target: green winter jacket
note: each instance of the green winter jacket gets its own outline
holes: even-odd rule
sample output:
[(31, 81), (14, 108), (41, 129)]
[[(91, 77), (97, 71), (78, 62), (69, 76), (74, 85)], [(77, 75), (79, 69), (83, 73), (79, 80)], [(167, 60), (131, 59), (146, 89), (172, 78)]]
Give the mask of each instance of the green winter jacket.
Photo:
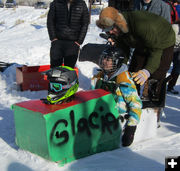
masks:
[(169, 23), (162, 17), (155, 14), (144, 11), (135, 11), (131, 12), (124, 12), (123, 14), (125, 18), (128, 25), (129, 31), (128, 33), (121, 34), (116, 41), (119, 46), (124, 50), (127, 56), (126, 63), (128, 59), (130, 47), (134, 48), (138, 51), (143, 53), (144, 52), (148, 52), (149, 54), (148, 60), (146, 65), (145, 68), (146, 69), (152, 74), (159, 67), (163, 49), (173, 46), (175, 43), (175, 34), (170, 23)]

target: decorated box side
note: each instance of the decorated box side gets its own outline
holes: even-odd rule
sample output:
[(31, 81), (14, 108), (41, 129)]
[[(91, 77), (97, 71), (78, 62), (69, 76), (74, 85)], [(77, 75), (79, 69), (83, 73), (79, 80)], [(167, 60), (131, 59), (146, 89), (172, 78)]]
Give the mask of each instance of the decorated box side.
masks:
[(47, 159), (50, 159), (49, 156), (47, 140), (46, 127), (46, 121), (41, 113), (35, 112), (15, 105), (12, 107), (14, 111), (14, 118), (16, 135), (15, 138), (16, 144), (22, 149), (27, 150), (31, 152), (39, 155)]
[(47, 121), (47, 133), (49, 150), (52, 160), (58, 162), (62, 165), (77, 159), (97, 153), (104, 151), (112, 150), (119, 147), (120, 141), (121, 129), (118, 118), (118, 113), (115, 107), (115, 103), (111, 93), (100, 98), (90, 100), (84, 103), (78, 104), (65, 109), (56, 111), (53, 113), (44, 116)]

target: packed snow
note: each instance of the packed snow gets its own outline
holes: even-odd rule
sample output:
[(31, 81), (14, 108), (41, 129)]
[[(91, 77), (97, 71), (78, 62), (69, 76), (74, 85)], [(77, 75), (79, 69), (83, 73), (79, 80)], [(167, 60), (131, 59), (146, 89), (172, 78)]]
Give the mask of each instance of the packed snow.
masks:
[[(46, 20), (48, 9), (35, 9), (32, 7), (26, 7), (20, 6), (16, 9), (0, 8), (0, 62), (15, 63), (8, 68), (4, 72), (0, 72), (0, 154), (0, 170), (3, 171), (121, 171), (161, 171), (165, 170), (165, 158), (169, 156), (180, 156), (180, 96), (167, 94), (166, 105), (163, 116), (161, 118), (160, 128), (156, 129), (157, 133), (152, 137), (143, 141), (134, 142), (130, 147), (117, 149), (112, 151), (104, 152), (89, 156), (64, 165), (66, 166), (61, 167), (56, 163), (43, 159), (43, 158), (29, 152), (21, 149), (15, 144), (15, 129), (13, 113), (11, 109), (11, 105), (20, 102), (35, 99), (45, 98), (47, 95), (47, 91), (20, 91), (16, 82), (16, 67), (24, 65), (32, 66), (49, 64), (50, 60), (49, 54), (50, 44), (46, 26)], [(77, 66), (79, 70), (79, 79), (80, 83), (79, 90), (88, 90), (90, 87), (90, 78), (96, 73), (97, 65), (91, 62), (81, 62), (77, 61)], [(104, 40), (99, 37), (101, 30), (96, 27), (95, 22), (98, 17), (98, 13), (92, 13), (91, 19), (91, 23), (89, 27), (88, 32), (83, 45), (87, 43), (105, 43)], [(175, 88), (180, 92), (180, 77)]]

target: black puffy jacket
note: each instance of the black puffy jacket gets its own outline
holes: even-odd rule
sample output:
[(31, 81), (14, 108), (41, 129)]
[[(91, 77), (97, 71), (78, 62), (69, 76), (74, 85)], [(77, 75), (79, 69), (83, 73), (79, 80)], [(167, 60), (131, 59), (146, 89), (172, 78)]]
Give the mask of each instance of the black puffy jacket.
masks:
[(55, 1), (51, 2), (50, 7), (48, 14), (47, 21), (47, 26), (50, 39), (51, 40), (55, 39), (53, 38), (57, 38), (60, 40), (69, 40), (76, 41), (80, 44), (82, 44), (86, 35), (88, 27), (89, 21), (89, 14), (88, 9), (86, 3), (82, 0), (74, 0), (71, 5), (69, 11), (68, 10), (67, 4), (67, 0), (53, 0)]
[(126, 11), (132, 11), (134, 7), (134, 0), (108, 0), (108, 6), (114, 7), (115, 8), (119, 11), (121, 12)]

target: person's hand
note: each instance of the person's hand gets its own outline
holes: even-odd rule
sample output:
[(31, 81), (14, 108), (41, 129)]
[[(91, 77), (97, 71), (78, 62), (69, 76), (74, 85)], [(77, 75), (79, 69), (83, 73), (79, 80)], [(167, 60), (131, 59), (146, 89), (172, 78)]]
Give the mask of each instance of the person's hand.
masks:
[(75, 45), (76, 43), (80, 48), (80, 44), (79, 43), (75, 41)]
[(114, 40), (112, 38), (108, 38), (108, 42), (110, 42), (112, 46), (115, 44)]
[(132, 77), (133, 77), (135, 82), (138, 84), (143, 85), (145, 82), (150, 76), (150, 74), (148, 70), (144, 69), (142, 70), (137, 71), (139, 72), (132, 73)]

